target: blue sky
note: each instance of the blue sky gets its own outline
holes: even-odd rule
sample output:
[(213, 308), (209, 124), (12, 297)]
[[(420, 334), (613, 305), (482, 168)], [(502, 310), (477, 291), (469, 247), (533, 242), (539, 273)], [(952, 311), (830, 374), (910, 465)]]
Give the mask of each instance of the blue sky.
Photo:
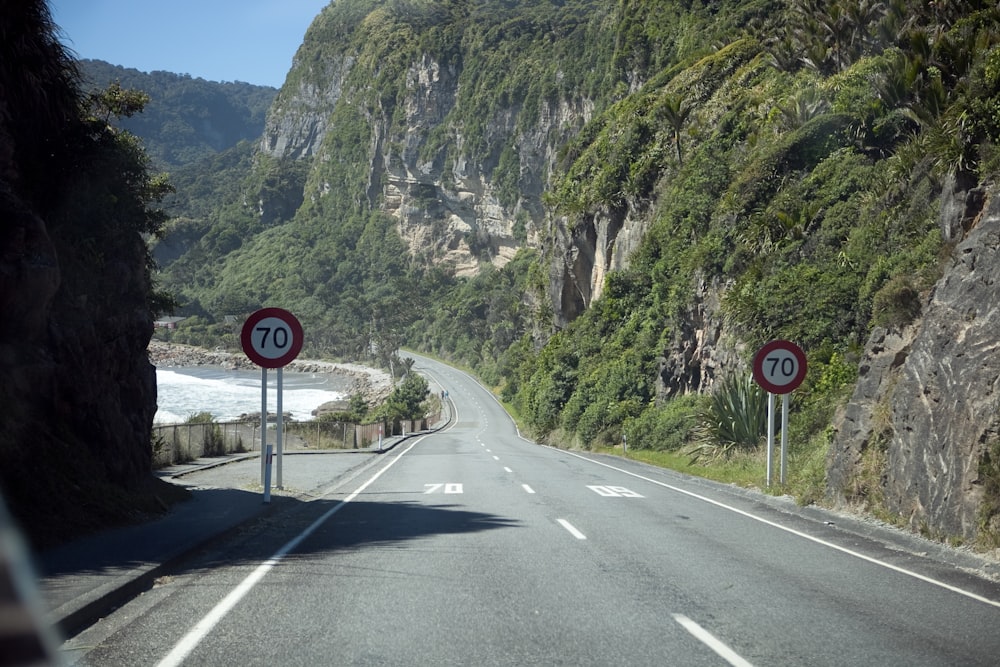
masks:
[(143, 71), (163, 70), (214, 81), (241, 81), (280, 88), (291, 65), (293, 57), (313, 19), (331, 0), (48, 0), (54, 21), (62, 30), (61, 40), (80, 58), (98, 59)]

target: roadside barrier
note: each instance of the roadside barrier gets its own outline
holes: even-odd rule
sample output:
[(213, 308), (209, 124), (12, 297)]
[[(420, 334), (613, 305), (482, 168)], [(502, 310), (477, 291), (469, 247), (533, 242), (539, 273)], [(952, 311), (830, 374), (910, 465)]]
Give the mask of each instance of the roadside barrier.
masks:
[[(153, 470), (205, 457), (222, 456), (229, 454), (260, 451), (260, 422), (239, 421), (174, 424), (167, 425), (155, 424), (152, 429)], [(284, 448), (288, 451), (367, 449), (377, 447), (381, 434), (383, 438), (422, 431), (439, 422), (442, 415), (438, 412), (419, 420), (400, 420), (360, 424), (349, 422), (318, 420), (300, 422), (283, 421)], [(267, 441), (273, 443), (275, 435), (269, 432)], [(275, 427), (271, 421), (269, 430)]]

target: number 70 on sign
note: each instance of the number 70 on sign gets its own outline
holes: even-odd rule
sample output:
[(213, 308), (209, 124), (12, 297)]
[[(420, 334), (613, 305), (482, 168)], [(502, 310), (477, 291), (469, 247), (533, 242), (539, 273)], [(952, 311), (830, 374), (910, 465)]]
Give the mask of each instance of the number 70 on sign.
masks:
[(755, 355), (753, 363), (753, 375), (756, 382), (767, 391), (776, 394), (785, 394), (789, 393), (799, 386), (805, 378), (807, 367), (805, 355), (799, 346), (787, 340), (775, 340), (764, 345)]

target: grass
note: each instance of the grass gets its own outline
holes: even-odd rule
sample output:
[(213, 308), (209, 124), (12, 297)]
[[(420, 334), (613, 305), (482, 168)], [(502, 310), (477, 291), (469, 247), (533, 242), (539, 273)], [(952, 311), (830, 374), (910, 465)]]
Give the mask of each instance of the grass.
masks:
[[(766, 455), (764, 451), (742, 452), (723, 459), (716, 459), (710, 464), (701, 463), (692, 460), (691, 456), (675, 452), (644, 449), (642, 450), (629, 450), (625, 457), (630, 459), (723, 483), (752, 488), (757, 487), (764, 488), (766, 480)], [(621, 447), (593, 448), (594, 453), (623, 456)], [(775, 469), (775, 479), (777, 479), (777, 463)], [(778, 487), (776, 482), (771, 489)]]

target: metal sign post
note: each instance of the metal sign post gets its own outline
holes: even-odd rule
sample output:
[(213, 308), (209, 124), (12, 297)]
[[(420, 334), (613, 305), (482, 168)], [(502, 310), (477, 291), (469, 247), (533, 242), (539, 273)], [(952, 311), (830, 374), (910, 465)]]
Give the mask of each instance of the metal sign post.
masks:
[(262, 366), (261, 371), (261, 448), (261, 483), (264, 484), (265, 478), (265, 453), (267, 438), (266, 439), (267, 429), (267, 368)]
[(277, 410), (276, 433), (276, 450), (277, 454), (276, 477), (276, 488), (283, 489), (282, 477), (283, 427), (283, 407), (282, 403), (283, 389), (283, 367), (277, 368), (277, 397), (276, 402)]
[(770, 487), (773, 476), (773, 470), (774, 430), (775, 394), (772, 392), (768, 392), (767, 415), (767, 420), (766, 469), (766, 485)]
[(800, 347), (790, 341), (782, 340), (775, 340), (764, 345), (756, 354), (753, 361), (753, 375), (755, 380), (768, 394), (766, 485), (770, 487), (773, 477), (773, 461), (775, 409), (775, 394), (782, 394), (781, 451), (780, 484), (786, 484), (787, 456), (787, 430), (790, 392), (799, 386), (805, 378), (807, 367), (806, 357)]

